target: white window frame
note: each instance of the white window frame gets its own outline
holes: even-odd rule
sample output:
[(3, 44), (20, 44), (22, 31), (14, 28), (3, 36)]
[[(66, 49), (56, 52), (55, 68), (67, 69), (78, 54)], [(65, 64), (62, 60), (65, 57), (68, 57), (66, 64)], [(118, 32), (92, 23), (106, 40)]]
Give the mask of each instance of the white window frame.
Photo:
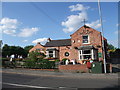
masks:
[[(65, 55), (63, 56), (68, 57), (71, 55), (70, 54), (71, 53), (66, 51), (64, 54)], [(67, 53), (70, 55), (66, 56), (65, 54), (66, 53)]]
[[(78, 50), (79, 55), (77, 56), (79, 56), (79, 60), (86, 60), (88, 59), (83, 59), (83, 56), (86, 55), (91, 55), (91, 59), (95, 60), (94, 59), (94, 54), (93, 49), (88, 49), (92, 51), (91, 52), (90, 54), (83, 54), (83, 52), (82, 54), (83, 50)], [(80, 58), (81, 55), (82, 58)], [(80, 52), (81, 52), (81, 53), (80, 53)]]
[[(52, 55), (53, 53), (53, 57), (51, 58), (56, 58), (56, 51), (54, 49), (52, 54), (51, 52)], [(46, 51), (46, 56), (49, 57), (50, 57), (50, 55), (49, 51)]]
[(50, 57), (50, 54), (52, 55), (53, 58), (55, 56), (52, 54), (54, 54), (53, 50), (52, 53), (50, 53), (49, 52), (51, 51), (48, 51), (48, 56)]
[[(89, 44), (90, 42), (90, 40), (89, 35), (82, 35), (82, 43), (85, 44)], [(83, 43), (83, 36), (88, 36), (88, 43)]]

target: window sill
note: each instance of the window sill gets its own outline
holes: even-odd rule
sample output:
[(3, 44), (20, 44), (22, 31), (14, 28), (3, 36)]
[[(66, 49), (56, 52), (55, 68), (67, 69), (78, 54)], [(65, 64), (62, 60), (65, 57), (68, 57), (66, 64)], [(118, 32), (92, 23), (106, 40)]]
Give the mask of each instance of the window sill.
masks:
[(81, 43), (84, 44), (91, 44), (89, 43)]

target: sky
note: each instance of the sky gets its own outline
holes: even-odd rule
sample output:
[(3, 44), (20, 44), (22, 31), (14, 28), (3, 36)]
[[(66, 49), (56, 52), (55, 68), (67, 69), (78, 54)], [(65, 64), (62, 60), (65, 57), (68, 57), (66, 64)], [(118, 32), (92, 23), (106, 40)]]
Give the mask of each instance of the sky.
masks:
[[(99, 20), (100, 20), (98, 9), (98, 4), (95, 2), (3, 2), (2, 5), (2, 17), (0, 20), (0, 33), (2, 33), (2, 37), (0, 39), (2, 39), (4, 44), (19, 46), (23, 47), (29, 45), (36, 45), (37, 42), (41, 42), (44, 45), (47, 40), (47, 38), (50, 38), (54, 40), (61, 39), (69, 39), (71, 34), (73, 33), (82, 26), (84, 25), (83, 21), (85, 18), (86, 22), (86, 26), (87, 25), (99, 31), (101, 31), (101, 25)], [(117, 47), (118, 47), (118, 25), (119, 27), (118, 20), (118, 3), (116, 2), (101, 2), (101, 7), (103, 23), (104, 37), (109, 41), (107, 42)]]

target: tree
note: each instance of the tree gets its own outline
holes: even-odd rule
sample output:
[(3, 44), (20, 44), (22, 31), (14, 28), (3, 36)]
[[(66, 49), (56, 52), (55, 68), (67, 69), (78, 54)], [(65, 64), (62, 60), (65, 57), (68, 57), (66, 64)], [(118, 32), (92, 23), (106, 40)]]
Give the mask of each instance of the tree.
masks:
[(0, 42), (0, 48), (1, 48), (3, 43), (1, 39)]
[(29, 53), (29, 58), (34, 61), (36, 62), (37, 60), (41, 60), (46, 56), (44, 54), (37, 51), (33, 51)]
[(6, 44), (5, 44), (2, 49), (2, 57), (6, 57), (7, 55), (10, 56), (10, 47)]
[[(113, 45), (109, 44), (108, 46), (108, 50), (109, 56), (111, 60), (114, 59), (119, 59), (120, 57), (120, 49), (119, 48), (115, 48)], [(119, 63), (119, 61), (116, 62)]]
[(108, 44), (108, 52), (115, 52), (116, 48), (111, 44)]
[(13, 54), (17, 56), (18, 55), (22, 55), (24, 58), (26, 54), (25, 55), (25, 51), (22, 47), (18, 46), (10, 46), (6, 44), (5, 44), (2, 49), (2, 56), (4, 57), (9, 56)]
[(0, 40), (0, 57), (2, 57), (2, 44), (3, 44), (2, 40)]
[(24, 49), (25, 50), (28, 52), (30, 52), (28, 51), (34, 47), (33, 45), (27, 45), (29, 46), (25, 46)]
[(28, 45), (30, 46), (25, 46), (24, 48), (26, 56), (26, 58), (28, 54), (30, 49), (31, 49), (35, 46), (32, 45)]
[(110, 57), (113, 58), (120, 58), (120, 49), (116, 49), (114, 52), (110, 52)]

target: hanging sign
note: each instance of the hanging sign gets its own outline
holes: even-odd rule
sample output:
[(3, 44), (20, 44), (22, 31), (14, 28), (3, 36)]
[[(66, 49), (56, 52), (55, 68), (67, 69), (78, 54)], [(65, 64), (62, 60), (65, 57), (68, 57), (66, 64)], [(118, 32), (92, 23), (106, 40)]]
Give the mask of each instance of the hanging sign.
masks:
[(98, 57), (101, 58), (102, 57), (102, 53), (98, 53)]
[(89, 34), (94, 32), (92, 31), (91, 31), (83, 29), (83, 31), (79, 33), (80, 35), (83, 34)]

